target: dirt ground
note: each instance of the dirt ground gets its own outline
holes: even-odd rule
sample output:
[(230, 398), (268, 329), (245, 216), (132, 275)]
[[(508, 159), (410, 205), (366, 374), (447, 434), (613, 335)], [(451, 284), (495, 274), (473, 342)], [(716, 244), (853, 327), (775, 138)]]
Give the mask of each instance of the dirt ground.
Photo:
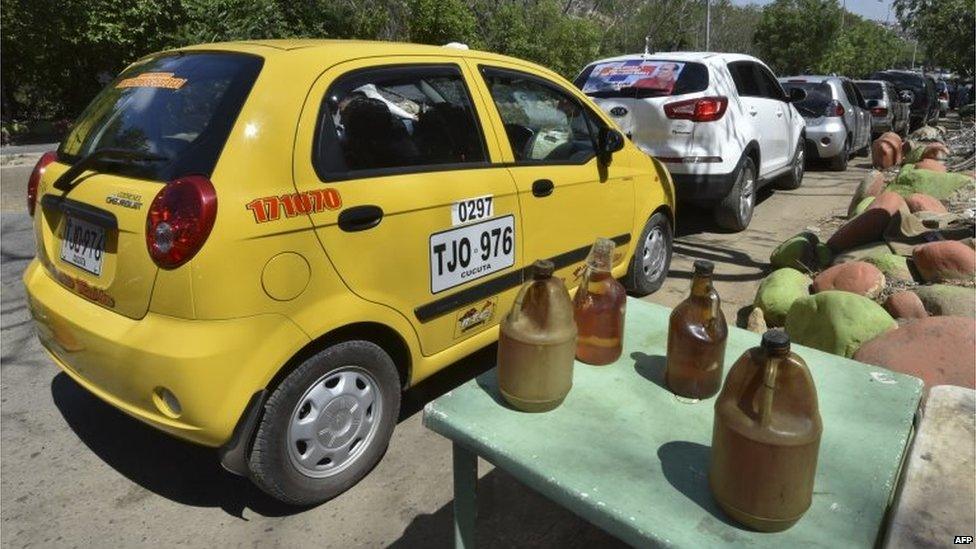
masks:
[[(366, 479), (343, 496), (313, 509), (300, 511), (278, 505), (245, 481), (220, 469), (213, 451), (177, 441), (146, 427), (100, 402), (58, 371), (41, 350), (29, 328), (20, 275), (33, 253), (28, 218), (23, 212), (22, 177), (4, 169), (2, 230), (2, 353), (0, 363), (0, 543), (4, 547), (138, 546), (151, 545), (292, 547), (296, 546), (343, 547), (361, 546), (444, 547), (452, 546), (452, 499), (450, 443), (421, 427), (422, 404), (493, 365), (494, 356), (491, 348), (461, 362), (408, 392), (402, 417), (385, 458)], [(687, 295), (692, 263), (698, 257), (716, 262), (715, 281), (730, 325), (752, 301), (772, 249), (783, 240), (827, 217), (845, 214), (851, 194), (868, 166), (868, 160), (858, 157), (847, 172), (809, 171), (802, 187), (796, 191), (763, 193), (749, 230), (736, 234), (717, 232), (706, 213), (681, 209), (670, 277), (663, 289), (646, 300), (673, 306)], [(579, 547), (621, 545), (616, 540), (519, 484), (508, 475), (484, 462), (480, 464), (478, 542), (483, 547), (540, 546)]]

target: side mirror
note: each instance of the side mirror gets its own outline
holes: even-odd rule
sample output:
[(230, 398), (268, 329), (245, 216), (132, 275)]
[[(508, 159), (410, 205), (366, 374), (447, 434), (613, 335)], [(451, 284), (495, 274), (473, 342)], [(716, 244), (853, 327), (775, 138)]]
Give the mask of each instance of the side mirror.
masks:
[(788, 102), (793, 103), (799, 102), (804, 100), (807, 96), (807, 91), (801, 88), (794, 87), (789, 89), (788, 96)]
[(866, 108), (871, 109), (875, 108), (880, 106), (880, 101), (875, 99), (870, 99), (866, 101)]
[(619, 151), (624, 147), (625, 139), (621, 132), (612, 128), (601, 128), (599, 136), (599, 149), (598, 151), (601, 161), (608, 164), (611, 160), (612, 154)]

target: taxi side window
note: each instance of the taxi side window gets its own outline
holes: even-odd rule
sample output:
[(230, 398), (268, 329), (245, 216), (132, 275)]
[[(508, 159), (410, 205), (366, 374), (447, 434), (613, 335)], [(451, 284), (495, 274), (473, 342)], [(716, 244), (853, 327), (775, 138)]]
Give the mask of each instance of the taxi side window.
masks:
[(487, 156), (481, 130), (463, 77), (456, 66), (441, 65), (435, 66), (386, 67), (356, 71), (336, 79), (326, 94), (320, 114), (314, 167), (324, 181), (385, 174), (422, 171), (426, 169), (448, 169), (454, 166), (487, 165)]
[(516, 163), (585, 163), (596, 155), (595, 136), (598, 129), (598, 119), (587, 111), (576, 97), (540, 79), (514, 71), (482, 67), (482, 72), (503, 123)]

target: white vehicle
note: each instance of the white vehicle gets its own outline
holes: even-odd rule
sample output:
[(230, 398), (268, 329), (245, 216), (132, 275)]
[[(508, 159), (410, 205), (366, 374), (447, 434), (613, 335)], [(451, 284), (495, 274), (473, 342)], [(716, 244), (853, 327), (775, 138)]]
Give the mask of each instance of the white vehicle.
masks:
[(752, 218), (757, 188), (776, 180), (780, 188), (792, 189), (801, 186), (804, 168), (804, 121), (770, 69), (758, 59), (747, 55), (705, 52), (668, 52), (610, 58), (591, 63), (576, 77), (575, 84), (606, 111), (642, 150), (665, 164), (671, 172), (679, 199), (714, 209), (717, 223), (724, 228), (741, 230), (747, 227)]

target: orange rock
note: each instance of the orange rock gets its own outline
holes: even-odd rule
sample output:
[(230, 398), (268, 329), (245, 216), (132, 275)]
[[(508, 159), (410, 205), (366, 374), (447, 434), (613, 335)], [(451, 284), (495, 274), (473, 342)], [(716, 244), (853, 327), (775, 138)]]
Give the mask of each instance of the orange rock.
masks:
[(902, 319), (925, 318), (929, 316), (920, 298), (915, 293), (908, 291), (899, 291), (888, 297), (884, 304), (884, 308), (896, 319)]
[(946, 207), (938, 200), (931, 196), (920, 193), (915, 193), (905, 199), (911, 213), (922, 212), (947, 213)]
[(872, 162), (875, 168), (884, 169), (900, 164), (902, 159), (902, 140), (898, 135), (891, 132), (886, 132), (872, 143)]
[(828, 247), (836, 253), (879, 240), (891, 219), (906, 202), (898, 193), (886, 191), (880, 194), (865, 211), (839, 228), (827, 242)]
[(879, 294), (885, 283), (885, 277), (878, 268), (871, 264), (863, 261), (852, 261), (833, 266), (823, 271), (814, 278), (812, 286), (814, 293), (818, 293), (822, 291), (836, 290), (845, 291), (872, 298)]
[(937, 160), (928, 158), (919, 161), (915, 165), (916, 169), (923, 169), (941, 173), (946, 173), (946, 169), (945, 164)]
[(918, 271), (926, 282), (936, 282), (952, 280), (970, 281), (976, 274), (976, 250), (961, 241), (938, 241), (916, 246), (913, 250), (913, 261)]
[(920, 159), (930, 159), (944, 161), (950, 152), (947, 146), (941, 143), (931, 143), (926, 145)]

